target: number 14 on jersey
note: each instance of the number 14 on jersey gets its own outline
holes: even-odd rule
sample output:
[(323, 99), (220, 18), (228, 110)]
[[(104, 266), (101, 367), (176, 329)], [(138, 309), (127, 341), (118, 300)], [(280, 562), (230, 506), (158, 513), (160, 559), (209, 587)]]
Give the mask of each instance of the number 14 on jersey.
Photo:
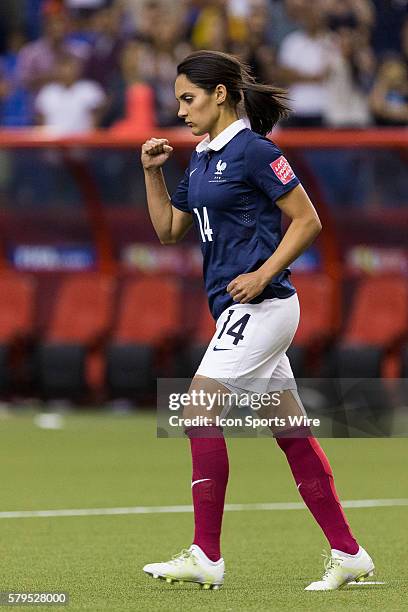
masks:
[(202, 211), (203, 219), (201, 218), (200, 213), (198, 208), (193, 208), (193, 210), (196, 215), (198, 220), (201, 237), (203, 242), (209, 241), (213, 241), (212, 235), (213, 231), (210, 226), (207, 209), (208, 208), (204, 207), (200, 210)]

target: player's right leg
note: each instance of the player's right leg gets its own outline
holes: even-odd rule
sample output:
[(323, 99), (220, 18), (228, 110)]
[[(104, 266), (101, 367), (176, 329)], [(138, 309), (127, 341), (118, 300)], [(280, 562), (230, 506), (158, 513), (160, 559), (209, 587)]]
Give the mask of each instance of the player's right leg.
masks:
[(168, 584), (175, 583), (191, 582), (198, 583), (204, 589), (218, 589), (223, 585), (225, 569), (224, 560), (221, 558), (216, 562), (211, 561), (205, 554), (199, 546), (193, 544), (188, 548), (173, 556), (169, 561), (156, 563), (151, 563), (144, 566), (143, 571), (154, 578), (165, 580)]
[[(161, 578), (170, 583), (175, 581), (184, 582), (196, 582), (204, 588), (217, 589), (223, 584), (225, 567), (220, 548), (220, 538), (225, 496), (229, 471), (227, 448), (221, 429), (213, 426), (191, 428), (185, 431), (190, 440), (192, 459), (192, 495), (193, 499), (195, 531), (192, 545), (166, 562), (148, 564), (142, 569), (154, 578)], [(189, 392), (196, 392), (195, 397), (216, 398), (229, 395), (229, 390), (215, 380), (197, 375), (192, 381)], [(202, 404), (191, 403), (184, 409), (183, 418), (191, 418), (198, 416), (205, 416), (214, 419), (222, 413), (224, 407), (222, 402), (217, 401), (213, 403), (211, 408), (205, 398)]]

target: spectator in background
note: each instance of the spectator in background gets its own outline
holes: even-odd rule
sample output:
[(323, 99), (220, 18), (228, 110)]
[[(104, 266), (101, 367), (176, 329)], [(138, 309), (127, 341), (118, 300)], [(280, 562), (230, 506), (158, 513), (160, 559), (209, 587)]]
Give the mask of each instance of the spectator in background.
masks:
[(400, 34), (405, 20), (408, 14), (408, 4), (407, 0), (373, 0), (376, 12), (376, 18), (373, 30), (372, 42), (376, 55), (381, 56), (390, 51), (400, 52)]
[(244, 62), (250, 65), (252, 73), (259, 82), (266, 83), (273, 83), (277, 77), (275, 73), (276, 69), (276, 53), (273, 47), (268, 44), (269, 16), (268, 6), (266, 0), (259, 0), (251, 3), (246, 19), (247, 34), (244, 42), (236, 45), (233, 49), (240, 57)]
[(70, 22), (71, 26), (68, 40), (71, 41), (85, 43), (89, 46), (89, 51), (91, 46), (95, 42), (96, 34), (93, 29), (93, 17), (95, 13), (95, 8), (76, 8), (66, 4), (69, 12)]
[(155, 94), (157, 122), (159, 126), (164, 127), (183, 124), (177, 117), (178, 104), (174, 94), (174, 81), (177, 75), (176, 69), (178, 64), (190, 51), (191, 47), (182, 40), (182, 29), (177, 18), (163, 8), (163, 15), (151, 34), (151, 44), (143, 45), (141, 53), (141, 78), (153, 87)]
[[(393, 127), (408, 126), (408, 68), (402, 57), (398, 53), (389, 52), (380, 63), (369, 100), (375, 124), (379, 126), (388, 126)], [(385, 147), (372, 151), (370, 156), (371, 166), (371, 174), (367, 178), (366, 183), (371, 193), (369, 197), (372, 207), (384, 205), (393, 206), (406, 206), (407, 196), (407, 178), (406, 161), (403, 156), (393, 155)]]
[(153, 35), (156, 25), (160, 22), (163, 17), (163, 8), (162, 3), (158, 0), (147, 0), (140, 2), (140, 0), (124, 0), (129, 10), (133, 14), (135, 34), (139, 41), (151, 44), (153, 39)]
[(42, 7), (46, 0), (23, 0), (24, 4), (24, 8), (22, 12), (24, 15), (24, 31), (27, 37), (27, 39), (31, 41), (37, 39), (41, 36), (42, 24)]
[(60, 56), (68, 54), (81, 59), (85, 58), (88, 47), (81, 43), (66, 40), (69, 30), (69, 21), (68, 16), (57, 0), (48, 0), (43, 6), (43, 33), (41, 38), (24, 46), (19, 53), (17, 68), (17, 75), (20, 83), (30, 91), (36, 93), (43, 86), (54, 78), (55, 66)]
[[(244, 18), (230, 7), (228, 0), (206, 0), (201, 3), (200, 9), (196, 14), (196, 19), (191, 31), (191, 42), (196, 49), (210, 49), (215, 50), (228, 51), (230, 44), (239, 44), (245, 41), (247, 30)], [(220, 49), (215, 49), (214, 44), (225, 47)], [(214, 30), (217, 30), (217, 37), (214, 36)]]
[(327, 103), (327, 78), (329, 65), (328, 61), (330, 46), (329, 34), (324, 18), (322, 0), (315, 0), (309, 4), (304, 0), (303, 8), (299, 12), (298, 18), (301, 24), (301, 28), (287, 35), (284, 39), (280, 48), (278, 58), (280, 79), (283, 84), (288, 87), (293, 113), (292, 117), (287, 124), (292, 126), (307, 127), (317, 127), (323, 125), (323, 118)]
[(16, 73), (17, 63), (19, 53), (26, 43), (26, 38), (22, 30), (11, 30), (8, 35), (6, 41), (6, 48), (5, 53), (1, 56), (6, 66), (8, 73), (13, 79)]
[[(201, 31), (203, 41), (201, 48), (209, 49), (228, 53), (232, 51), (232, 42), (229, 35), (229, 17), (226, 9), (218, 12), (209, 12), (205, 18), (205, 24)], [(197, 40), (200, 36), (192, 36)]]
[(304, 9), (305, 0), (270, 0), (271, 25), (269, 35), (269, 39), (272, 45), (276, 47), (279, 47), (286, 36), (297, 29), (299, 16)]
[(330, 66), (327, 84), (328, 96), (325, 120), (327, 124), (336, 127), (365, 127), (371, 122), (371, 115), (368, 102), (368, 94), (372, 86), (376, 65), (375, 58), (371, 45), (371, 36), (375, 21), (375, 9), (371, 0), (324, 0), (328, 26), (333, 33), (333, 45), (330, 55)]
[(20, 30), (10, 32), (7, 38), (7, 42), (6, 51), (0, 59), (0, 72), (3, 85), (2, 88), (2, 101), (0, 105), (0, 125), (7, 127), (20, 127), (32, 125), (33, 117), (30, 97), (28, 93), (21, 85), (18, 81), (16, 73), (17, 60), (19, 52), (26, 42), (24, 35)]
[(103, 8), (108, 4), (107, 0), (64, 0), (64, 4), (68, 9), (79, 10), (88, 10), (99, 9)]
[(4, 67), (0, 62), (0, 115), (4, 114), (3, 113), (3, 107), (4, 101), (7, 97), (9, 93), (9, 83), (6, 76)]
[(126, 43), (126, 39), (121, 33), (121, 10), (119, 6), (113, 5), (96, 11), (91, 19), (92, 23), (91, 27), (94, 33), (94, 41), (91, 46), (90, 52), (84, 66), (84, 74), (85, 78), (97, 82), (104, 90), (107, 97), (107, 102), (106, 111), (102, 121), (102, 127), (110, 127), (116, 120), (120, 118), (117, 113), (117, 105), (115, 99), (115, 87), (120, 69), (120, 60), (122, 52)]
[(404, 20), (403, 25), (401, 31), (401, 50), (402, 56), (404, 61), (408, 68), (408, 17)]
[(327, 22), (330, 29), (337, 31), (341, 28), (350, 28), (359, 32), (360, 36), (367, 38), (371, 33), (375, 23), (375, 8), (371, 0), (324, 0), (324, 9), (327, 16)]
[(121, 32), (121, 11), (118, 6), (114, 5), (96, 11), (91, 19), (92, 23), (91, 27), (94, 34), (94, 40), (84, 67), (84, 74), (89, 78), (96, 81), (104, 88), (108, 90), (112, 78), (119, 69), (120, 65), (120, 57), (126, 41)]
[(23, 29), (24, 22), (24, 13), (27, 7), (25, 6), (26, 0), (1, 0), (0, 5), (0, 54), (6, 53), (7, 47), (7, 40), (10, 32)]
[(338, 128), (353, 127), (365, 127), (372, 121), (368, 102), (368, 93), (372, 85), (375, 71), (375, 59), (371, 48), (357, 28), (342, 22), (338, 22), (332, 40), (333, 44), (329, 54), (329, 66), (327, 82), (327, 104), (324, 113), (325, 124)]
[(139, 41), (133, 40), (127, 43), (123, 50), (120, 63), (121, 68), (115, 88), (117, 94), (115, 98), (116, 102), (119, 106), (117, 116), (125, 116), (122, 120), (117, 121), (111, 128), (116, 132), (127, 132), (141, 130), (148, 130), (154, 128), (156, 124), (154, 101), (154, 92), (151, 86), (144, 82), (141, 73), (141, 59), (143, 51), (143, 45)]
[(408, 125), (408, 74), (407, 65), (400, 56), (396, 55), (385, 58), (379, 68), (378, 72), (370, 97), (370, 103), (376, 125), (395, 126), (404, 126)]
[(79, 60), (71, 55), (58, 57), (56, 68), (56, 80), (46, 85), (39, 91), (35, 104), (39, 124), (51, 129), (57, 134), (62, 136), (87, 132), (97, 127), (100, 122), (106, 100), (103, 90), (96, 82), (81, 79), (81, 64)]

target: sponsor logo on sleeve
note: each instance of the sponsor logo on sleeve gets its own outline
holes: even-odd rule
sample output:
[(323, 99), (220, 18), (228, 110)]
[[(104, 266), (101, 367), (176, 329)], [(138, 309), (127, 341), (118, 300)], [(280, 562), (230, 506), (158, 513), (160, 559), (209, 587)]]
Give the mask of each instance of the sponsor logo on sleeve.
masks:
[(295, 175), (290, 165), (286, 159), (282, 154), (281, 156), (271, 163), (270, 166), (277, 177), (284, 186), (293, 179)]

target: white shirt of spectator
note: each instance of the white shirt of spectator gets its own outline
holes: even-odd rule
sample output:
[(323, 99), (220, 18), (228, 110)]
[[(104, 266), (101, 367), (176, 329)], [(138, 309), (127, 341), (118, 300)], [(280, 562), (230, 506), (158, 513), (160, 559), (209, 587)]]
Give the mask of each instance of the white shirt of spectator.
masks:
[(105, 5), (105, 0), (65, 0), (65, 5), (69, 8), (89, 9), (96, 8), (101, 8)]
[(41, 113), (44, 119), (44, 125), (52, 129), (53, 132), (59, 135), (63, 135), (83, 133), (93, 129), (93, 112), (105, 102), (105, 95), (103, 89), (96, 83), (92, 81), (80, 80), (68, 88), (58, 83), (51, 83), (43, 87), (36, 98), (35, 105), (37, 112)]
[(325, 124), (335, 127), (364, 127), (370, 124), (371, 119), (368, 101), (368, 97), (365, 93), (354, 81), (350, 65), (345, 59), (334, 44), (332, 50), (329, 56), (330, 70), (327, 83), (327, 106), (324, 113)]
[[(302, 31), (295, 31), (285, 37), (279, 50), (279, 63), (284, 67), (295, 70), (307, 76), (317, 76), (325, 72), (328, 66), (327, 52), (329, 45), (329, 39), (325, 34), (312, 38)], [(289, 88), (290, 104), (295, 114), (306, 117), (322, 115), (326, 107), (327, 93), (325, 81), (318, 83), (293, 83)]]

